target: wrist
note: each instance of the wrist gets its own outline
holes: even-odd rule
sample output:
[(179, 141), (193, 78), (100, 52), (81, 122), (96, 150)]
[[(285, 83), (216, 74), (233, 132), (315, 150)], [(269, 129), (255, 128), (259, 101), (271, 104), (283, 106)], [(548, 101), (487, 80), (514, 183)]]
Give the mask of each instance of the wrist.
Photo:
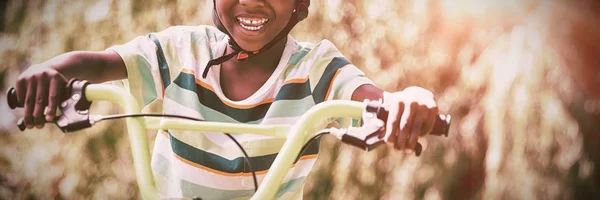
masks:
[(387, 91), (383, 91), (382, 96), (382, 102), (385, 103), (390, 99), (393, 93), (391, 93)]
[(81, 62), (77, 52), (68, 52), (55, 57), (41, 64), (44, 66), (55, 71), (65, 78), (69, 78), (71, 74), (75, 74), (78, 70), (75, 68), (80, 68)]

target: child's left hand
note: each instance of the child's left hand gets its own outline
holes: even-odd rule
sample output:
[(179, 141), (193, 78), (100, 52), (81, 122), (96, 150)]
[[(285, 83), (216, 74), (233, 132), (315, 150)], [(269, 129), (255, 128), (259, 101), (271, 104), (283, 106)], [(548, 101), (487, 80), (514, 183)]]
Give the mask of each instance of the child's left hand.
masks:
[(419, 137), (428, 134), (432, 131), (435, 122), (438, 116), (438, 109), (433, 93), (421, 87), (411, 86), (399, 92), (391, 93), (385, 92), (383, 100), (389, 107), (389, 115), (387, 120), (384, 139), (389, 145), (393, 145), (397, 150), (405, 150), (409, 153), (414, 152)]

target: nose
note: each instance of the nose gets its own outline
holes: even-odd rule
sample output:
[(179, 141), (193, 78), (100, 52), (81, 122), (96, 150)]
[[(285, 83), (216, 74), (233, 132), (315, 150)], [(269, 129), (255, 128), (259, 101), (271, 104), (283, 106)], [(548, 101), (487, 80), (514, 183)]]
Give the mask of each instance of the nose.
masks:
[(239, 3), (244, 6), (251, 7), (264, 7), (265, 5), (265, 4), (264, 0), (239, 0)]

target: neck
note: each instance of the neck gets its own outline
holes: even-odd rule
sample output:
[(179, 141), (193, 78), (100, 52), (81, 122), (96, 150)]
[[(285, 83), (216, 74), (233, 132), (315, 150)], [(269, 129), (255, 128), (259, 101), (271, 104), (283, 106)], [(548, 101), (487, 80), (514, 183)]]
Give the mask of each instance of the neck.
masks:
[[(274, 70), (278, 65), (282, 55), (285, 48), (285, 44), (287, 43), (287, 37), (285, 37), (278, 42), (271, 48), (252, 57), (242, 61), (240, 61), (234, 58), (225, 62), (236, 67), (240, 67), (244, 69), (256, 68), (260, 68), (264, 70)], [(235, 52), (231, 47), (227, 46), (226, 55)]]

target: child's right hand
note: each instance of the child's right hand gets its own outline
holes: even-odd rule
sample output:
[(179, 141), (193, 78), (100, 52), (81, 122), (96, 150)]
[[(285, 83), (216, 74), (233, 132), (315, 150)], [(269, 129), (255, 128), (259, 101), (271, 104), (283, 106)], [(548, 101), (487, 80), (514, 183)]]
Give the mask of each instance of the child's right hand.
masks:
[(47, 64), (43, 64), (32, 65), (24, 72), (19, 77), (16, 86), (16, 92), (18, 101), (23, 104), (24, 110), (24, 123), (28, 129), (35, 127), (42, 128), (46, 122), (53, 121), (56, 113), (56, 109), (64, 95), (65, 86), (68, 80), (65, 76)]
[(54, 121), (57, 106), (64, 100), (66, 87), (68, 80), (72, 78), (89, 81), (91, 83), (99, 83), (127, 78), (126, 66), (120, 55), (112, 50), (106, 50), (102, 51), (75, 51), (62, 54), (40, 64), (33, 65), (19, 76), (16, 86), (16, 93), (18, 102), (24, 105), (24, 116), (23, 121), (26, 128), (30, 129), (34, 127), (42, 128), (46, 122)]

